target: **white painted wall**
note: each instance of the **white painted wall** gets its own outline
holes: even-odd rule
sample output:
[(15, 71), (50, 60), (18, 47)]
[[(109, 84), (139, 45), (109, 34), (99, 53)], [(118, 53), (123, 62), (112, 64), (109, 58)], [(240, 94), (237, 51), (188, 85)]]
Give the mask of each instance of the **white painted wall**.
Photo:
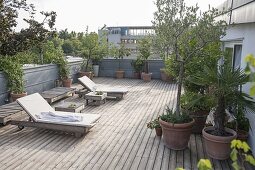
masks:
[[(244, 69), (246, 65), (244, 59), (247, 54), (254, 54), (255, 56), (255, 23), (251, 23), (247, 24), (240, 24), (233, 26), (229, 27), (229, 28), (225, 37), (221, 39), (224, 41), (228, 41), (230, 40), (232, 41), (237, 40), (241, 40), (242, 42), (242, 56), (241, 67)], [(253, 154), (255, 154), (255, 110), (254, 113), (248, 113), (247, 116), (249, 119), (251, 125), (251, 129), (249, 133), (249, 145), (251, 146)], [(243, 91), (249, 93), (250, 86), (248, 82), (243, 88)]]

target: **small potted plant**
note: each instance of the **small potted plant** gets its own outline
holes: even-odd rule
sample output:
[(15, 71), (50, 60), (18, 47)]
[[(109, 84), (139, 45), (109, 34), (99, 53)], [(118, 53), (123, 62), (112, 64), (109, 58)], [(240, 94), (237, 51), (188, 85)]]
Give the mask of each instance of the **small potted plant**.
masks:
[(154, 129), (155, 129), (157, 137), (158, 136), (162, 136), (162, 129), (159, 123), (159, 118), (157, 118), (147, 123), (147, 128)]
[(185, 149), (188, 145), (192, 129), (192, 127), (194, 123), (194, 119), (190, 118), (188, 114), (184, 112), (178, 114), (174, 111), (168, 107), (167, 106), (166, 112), (167, 113), (160, 116), (159, 122), (162, 128), (163, 138), (165, 146), (166, 146), (171, 149), (177, 150), (181, 150)]
[(132, 60), (131, 64), (135, 71), (134, 72), (134, 78), (139, 79), (141, 78), (141, 72), (143, 68), (144, 64), (144, 61), (142, 59), (138, 58), (136, 60)]
[(56, 63), (59, 67), (59, 72), (60, 78), (62, 81), (62, 82), (63, 87), (71, 87), (72, 81), (72, 79), (71, 79), (69, 74), (70, 72), (69, 68), (67, 64), (67, 61), (63, 58), (65, 57), (60, 57)]

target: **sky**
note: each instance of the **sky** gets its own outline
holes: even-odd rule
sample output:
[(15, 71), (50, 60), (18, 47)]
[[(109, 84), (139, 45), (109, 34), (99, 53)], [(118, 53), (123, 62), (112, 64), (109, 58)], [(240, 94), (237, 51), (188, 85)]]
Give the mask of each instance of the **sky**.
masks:
[[(88, 25), (89, 32), (94, 31), (95, 32), (106, 24), (108, 26), (148, 26), (152, 25), (151, 21), (153, 20), (153, 13), (156, 11), (155, 0), (27, 0), (28, 3), (33, 3), (35, 6), (38, 13), (41, 11), (53, 11), (57, 12), (56, 27), (58, 31), (67, 28), (69, 31), (84, 32)], [(208, 9), (208, 5), (215, 7), (225, 1), (222, 0), (184, 0), (188, 6), (193, 5), (197, 3), (201, 10), (204, 11)], [(24, 13), (20, 13), (19, 24), (17, 30), (25, 26), (25, 25), (21, 18), (28, 17)], [(36, 15), (36, 19), (40, 21), (41, 19), (40, 14)]]

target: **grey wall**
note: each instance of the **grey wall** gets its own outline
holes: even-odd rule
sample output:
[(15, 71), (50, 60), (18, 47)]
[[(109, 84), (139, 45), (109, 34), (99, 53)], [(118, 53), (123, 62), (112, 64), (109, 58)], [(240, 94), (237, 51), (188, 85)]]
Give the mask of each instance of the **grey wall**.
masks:
[[(99, 76), (104, 77), (115, 77), (115, 71), (118, 70), (118, 66), (119, 66), (118, 60), (114, 59), (105, 59), (100, 62)], [(149, 60), (149, 72), (153, 73), (152, 74), (152, 78), (155, 79), (160, 79), (160, 68), (163, 68), (164, 66), (163, 60)], [(131, 65), (131, 59), (123, 59), (122, 61), (121, 59), (120, 65), (121, 69), (125, 71), (125, 78), (133, 78), (133, 74), (134, 70), (132, 66)]]
[[(55, 87), (56, 80), (59, 78), (58, 69), (57, 65), (51, 64), (47, 64), (49, 65), (42, 65), (24, 68), (24, 73), (25, 89), (28, 94), (34, 93), (37, 92), (41, 92), (52, 88)], [(0, 105), (1, 105), (5, 104), (5, 100), (8, 99), (9, 95), (7, 84), (7, 80), (3, 72), (0, 72)], [(71, 62), (67, 65), (70, 67), (70, 75), (73, 79), (73, 83), (77, 82), (77, 72), (79, 71), (81, 62), (79, 61), (77, 62)]]

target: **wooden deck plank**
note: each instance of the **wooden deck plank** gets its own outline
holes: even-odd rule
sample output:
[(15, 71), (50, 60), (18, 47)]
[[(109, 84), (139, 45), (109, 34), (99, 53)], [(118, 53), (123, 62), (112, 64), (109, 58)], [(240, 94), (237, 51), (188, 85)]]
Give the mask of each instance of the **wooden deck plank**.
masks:
[[(173, 170), (177, 167), (183, 167), (187, 169), (196, 169), (196, 165), (199, 158), (207, 158), (204, 148), (204, 144), (200, 135), (192, 135), (188, 148), (183, 151), (174, 151), (165, 147), (161, 138), (156, 137), (154, 130), (146, 129), (146, 123), (155, 118), (164, 111), (166, 105), (170, 104), (170, 108), (175, 106), (176, 84), (170, 84), (157, 80), (146, 83), (141, 80), (129, 79), (124, 79), (120, 80), (108, 78), (96, 78), (94, 82), (106, 86), (112, 86), (125, 87), (130, 90), (122, 101), (107, 101), (105, 104), (98, 107), (86, 106), (82, 112), (96, 114), (101, 114), (99, 121), (90, 131), (87, 135), (81, 138), (75, 138), (62, 132), (57, 132), (33, 128), (29, 128), (19, 131), (16, 126), (9, 125), (0, 127), (0, 169), (54, 169), (58, 170), (67, 169), (73, 170), (80, 169), (111, 169), (149, 169), (168, 169)], [(220, 162), (212, 159), (215, 169), (230, 169), (229, 165), (229, 161)], [(65, 101), (78, 102), (84, 102), (84, 98), (79, 98), (76, 96), (65, 99)], [(15, 104), (10, 104), (9, 108), (15, 106)], [(53, 106), (57, 105), (59, 103), (54, 103)], [(8, 108), (3, 109), (8, 111)]]

